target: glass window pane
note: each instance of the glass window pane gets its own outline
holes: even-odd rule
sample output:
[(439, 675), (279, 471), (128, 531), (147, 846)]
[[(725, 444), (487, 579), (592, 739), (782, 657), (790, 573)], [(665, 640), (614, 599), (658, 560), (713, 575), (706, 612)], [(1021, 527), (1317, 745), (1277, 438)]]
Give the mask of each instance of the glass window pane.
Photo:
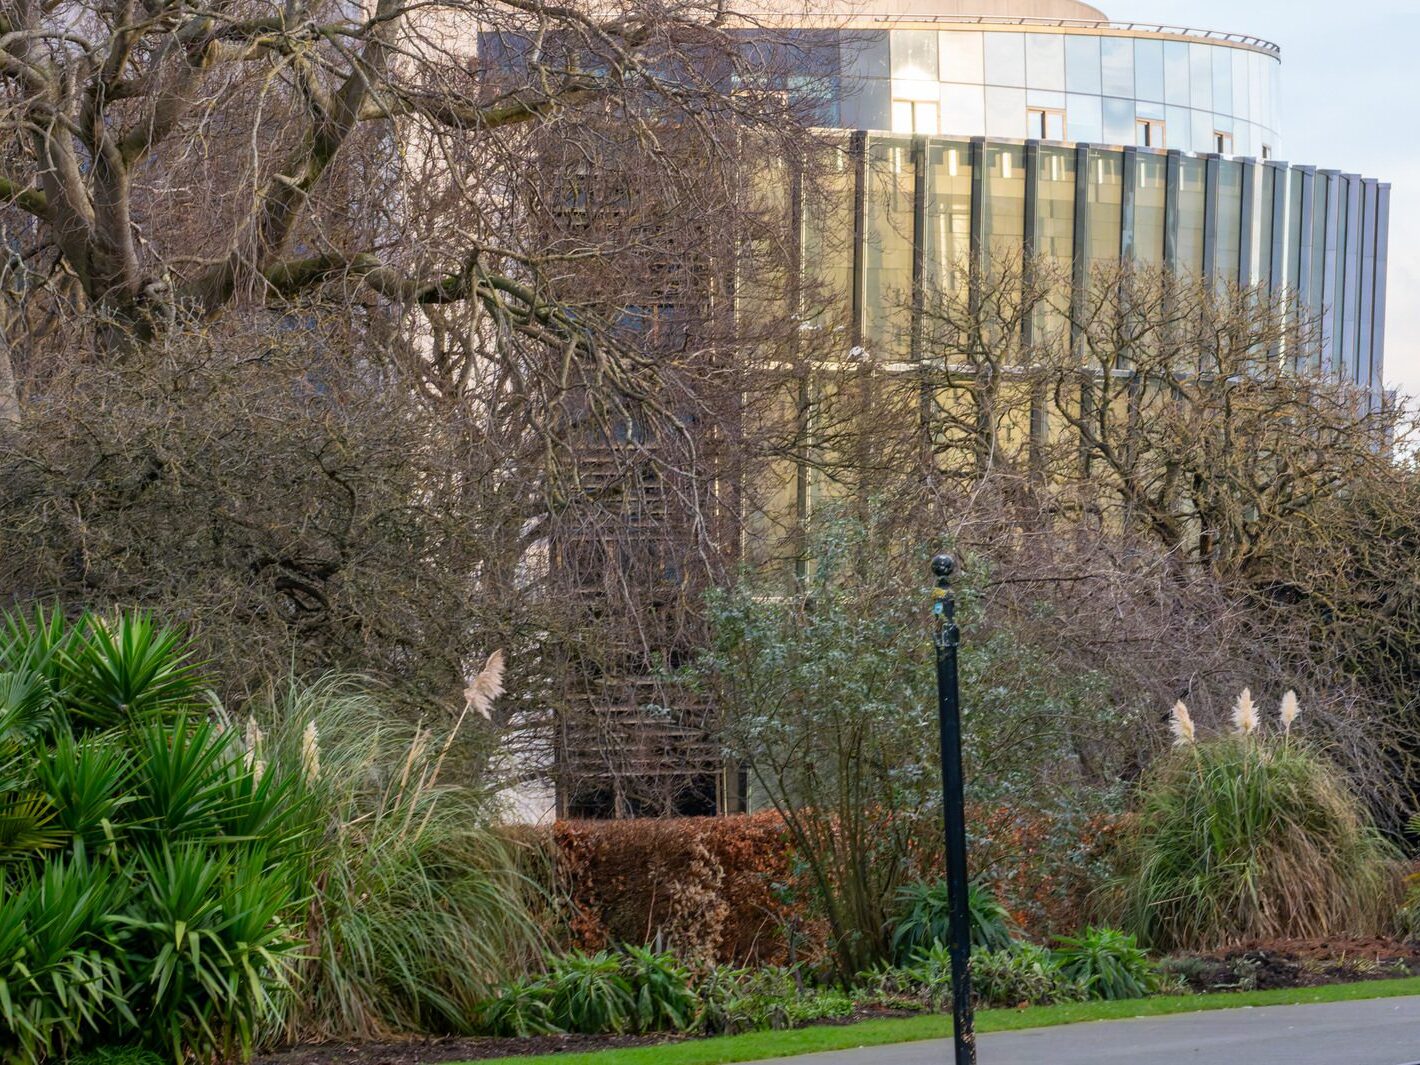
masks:
[(1135, 106), (1133, 101), (1105, 97), (1103, 101), (1103, 138), (1106, 143), (1125, 145), (1134, 143), (1136, 137), (1135, 122)]
[(1044, 124), (1043, 133), (1044, 139), (1055, 141), (1066, 141), (1066, 127), (1064, 114), (1058, 111), (1047, 111), (1044, 115)]
[(1001, 88), (989, 86), (985, 89), (986, 105), (986, 123), (988, 135), (1013, 139), (1023, 139), (1028, 135), (1026, 131), (1026, 95), (1024, 89)]
[(952, 134), (986, 135), (985, 103), (985, 90), (979, 85), (944, 84), (941, 88), (941, 115), (943, 128)]
[(1251, 119), (1249, 81), (1249, 70), (1248, 53), (1240, 49), (1233, 49), (1231, 57), (1232, 73), (1231, 77), (1232, 93), (1231, 113), (1236, 117)]
[(1121, 152), (1091, 152), (1089, 162), (1090, 170), (1088, 184), (1088, 257), (1092, 265), (1118, 263), (1121, 250), (1122, 186), (1123, 161)]
[[(1066, 60), (1066, 88), (1073, 93), (1099, 94), (1101, 90), (1101, 38), (1079, 35), (1071, 35), (1065, 38)], [(1132, 89), (1127, 91), (1122, 95), (1132, 95)]]
[(1106, 37), (1100, 40), (1102, 78), (1100, 91), (1105, 94), (1124, 98), (1136, 96), (1134, 61), (1135, 54), (1134, 43), (1127, 38)]
[(1270, 167), (1258, 167), (1258, 188), (1255, 232), (1252, 261), (1255, 265), (1255, 275), (1244, 280), (1248, 284), (1260, 283), (1265, 286), (1269, 285), (1272, 270), (1274, 227), (1274, 206), (1278, 190), (1277, 169)]
[(1106, 140), (1102, 118), (1101, 101), (1099, 96), (1069, 94), (1066, 99), (1067, 131), (1070, 139), (1078, 142), (1099, 143)]
[(1190, 63), (1189, 46), (1186, 42), (1168, 41), (1164, 43), (1164, 98), (1166, 103), (1178, 106), (1191, 106), (1190, 82)]
[(1204, 242), (1206, 166), (1204, 159), (1186, 158), (1181, 160), (1178, 239), (1178, 272), (1196, 277), (1202, 272)]
[(1216, 238), (1216, 276), (1220, 285), (1237, 285), (1239, 278), (1239, 266), (1241, 247), (1241, 205), (1243, 180), (1241, 163), (1225, 162), (1220, 165), (1218, 215)]
[(919, 101), (913, 103), (914, 114), (913, 132), (918, 134), (935, 135), (940, 132), (940, 126), (938, 109), (939, 105), (936, 100), (923, 102)]
[(825, 328), (847, 326), (853, 268), (852, 246), (855, 169), (849, 152), (842, 147), (832, 150), (823, 174), (806, 189), (804, 213), (805, 313), (807, 319)]
[(1025, 58), (1023, 33), (986, 32), (984, 36), (985, 80), (988, 85), (1019, 87), (1025, 87)]
[(910, 140), (874, 139), (869, 142), (863, 265), (865, 336), (873, 354), (903, 355), (907, 352), (911, 319), (913, 194), (914, 178)]
[(1025, 184), (1023, 147), (991, 145), (987, 150), (987, 176), (986, 225), (991, 265), (1006, 266), (1020, 261), (1025, 231), (1024, 220)]
[(1137, 188), (1135, 194), (1134, 256), (1137, 261), (1151, 265), (1161, 265), (1163, 261), (1165, 226), (1166, 161), (1164, 157), (1140, 153), (1137, 160)]
[(1027, 67), (1027, 88), (1065, 91), (1065, 57), (1063, 36), (1058, 34), (1029, 33), (1025, 35)]
[(929, 306), (934, 293), (939, 295), (954, 292), (965, 283), (970, 252), (971, 168), (968, 146), (966, 142), (937, 142), (929, 145), (926, 181), (927, 215), (925, 284)]
[(912, 101), (902, 100), (894, 100), (892, 104), (892, 131), (899, 133), (911, 133), (913, 121)]
[(1233, 92), (1232, 88), (1233, 68), (1229, 49), (1213, 48), (1213, 60), (1212, 69), (1213, 81), (1212, 106), (1217, 113), (1232, 114), (1233, 102)]
[(940, 80), (981, 85), (984, 81), (983, 33), (977, 31), (952, 31), (939, 31), (939, 74)]
[(1214, 153), (1218, 151), (1215, 134), (1213, 114), (1204, 112), (1190, 111), (1190, 116), (1192, 128), (1192, 151), (1200, 153)]
[[(1135, 87), (1135, 94), (1140, 99), (1158, 102), (1165, 102), (1165, 68), (1163, 42), (1155, 40), (1140, 40), (1134, 41)], [(1119, 94), (1126, 96), (1131, 94)]]
[(1212, 54), (1214, 50), (1210, 45), (1196, 44), (1189, 44), (1190, 80), (1190, 103), (1193, 108), (1210, 111), (1214, 108), (1212, 102), (1213, 92)]
[[(1192, 114), (1188, 108), (1170, 106), (1166, 110), (1168, 148), (1189, 152), (1196, 150), (1192, 138)], [(1205, 145), (1202, 150), (1207, 150)]]
[(1070, 298), (1069, 285), (1070, 267), (1073, 257), (1076, 158), (1073, 149), (1045, 146), (1040, 149), (1036, 229), (1038, 254), (1057, 263), (1056, 273), (1062, 282), (1059, 291), (1052, 293), (1050, 304), (1038, 307), (1035, 324), (1038, 336), (1062, 332), (1067, 323), (1066, 311)]
[(891, 50), (892, 76), (898, 78), (937, 81), (938, 68), (937, 44), (938, 36), (937, 31), (895, 30), (891, 32)]

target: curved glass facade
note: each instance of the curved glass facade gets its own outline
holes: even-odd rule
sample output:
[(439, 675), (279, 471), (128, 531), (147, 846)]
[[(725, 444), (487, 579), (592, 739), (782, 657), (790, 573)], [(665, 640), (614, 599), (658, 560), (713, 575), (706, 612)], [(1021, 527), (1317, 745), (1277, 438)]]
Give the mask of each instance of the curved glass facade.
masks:
[[(1233, 40), (1191, 31), (1134, 30), (1101, 23), (1037, 26), (903, 16), (856, 17), (844, 28), (805, 27), (776, 30), (781, 39), (773, 47), (788, 72), (783, 89), (815, 107), (824, 126), (920, 133), (1097, 143), (1268, 158), (1279, 157), (1282, 149), (1281, 62), (1278, 48), (1250, 38)], [(738, 30), (748, 40), (763, 45), (762, 32)]]
[(1280, 62), (1276, 52), (1240, 44), (1219, 44), (1162, 35), (1137, 36), (1093, 29), (995, 28), (952, 28), (845, 29), (840, 58), (843, 125), (905, 133), (934, 133), (1127, 145), (1272, 158), (1281, 153)]
[[(1079, 287), (1087, 284), (1090, 265), (1128, 259), (1229, 285), (1258, 286), (1275, 293), (1298, 292), (1321, 324), (1320, 364), (1295, 367), (1349, 381), (1381, 395), (1385, 305), (1385, 267), (1390, 187), (1373, 179), (1281, 163), (1194, 156), (1175, 151), (861, 132), (844, 136), (838, 210), (809, 209), (799, 221), (805, 244), (804, 258), (818, 274), (838, 279), (836, 306), (851, 320), (838, 322), (855, 343), (889, 360), (904, 356), (908, 338), (921, 335), (910, 308), (923, 306), (922, 295), (958, 289), (966, 263), (987, 265), (1013, 253), (1045, 255), (1069, 265)], [(915, 249), (921, 246), (922, 268), (913, 271)]]

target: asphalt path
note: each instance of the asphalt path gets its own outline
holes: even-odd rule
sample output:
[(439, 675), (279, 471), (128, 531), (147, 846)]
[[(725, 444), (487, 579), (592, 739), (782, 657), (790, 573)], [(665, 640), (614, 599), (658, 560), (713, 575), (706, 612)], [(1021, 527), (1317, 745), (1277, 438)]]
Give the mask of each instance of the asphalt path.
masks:
[[(1324, 1004), (1224, 1010), (1119, 1021), (1085, 1023), (1016, 1032), (980, 1035), (977, 1065), (1198, 1065), (1204, 1061), (1216, 1065), (1420, 1065), (1420, 996)], [(938, 1040), (774, 1059), (772, 1065), (952, 1065), (952, 1042)]]

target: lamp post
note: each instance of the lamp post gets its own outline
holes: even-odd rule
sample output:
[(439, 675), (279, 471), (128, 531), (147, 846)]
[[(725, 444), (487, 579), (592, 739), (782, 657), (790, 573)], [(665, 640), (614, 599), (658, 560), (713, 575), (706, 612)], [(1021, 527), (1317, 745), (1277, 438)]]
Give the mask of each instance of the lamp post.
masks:
[(976, 1065), (974, 1025), (969, 969), (970, 939), (963, 776), (961, 752), (961, 727), (957, 654), (960, 634), (956, 623), (950, 579), (956, 567), (952, 557), (944, 554), (932, 558), (932, 569), (937, 581), (933, 608), (936, 657), (943, 794), (943, 808), (950, 914), (950, 952), (953, 1001), (953, 1025), (956, 1065)]

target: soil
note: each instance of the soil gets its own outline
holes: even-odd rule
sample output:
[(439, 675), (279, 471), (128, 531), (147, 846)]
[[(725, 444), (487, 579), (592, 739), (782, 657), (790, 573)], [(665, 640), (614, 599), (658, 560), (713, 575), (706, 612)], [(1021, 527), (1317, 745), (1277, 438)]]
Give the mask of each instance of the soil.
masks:
[[(1166, 966), (1185, 980), (1191, 990), (1199, 993), (1320, 986), (1327, 984), (1420, 975), (1420, 946), (1381, 939), (1332, 939), (1309, 941), (1256, 941), (1212, 953), (1177, 955)], [(255, 1057), (251, 1065), (425, 1065), (513, 1056), (565, 1053), (641, 1047), (684, 1041), (692, 1036), (670, 1034), (632, 1036), (551, 1035), (526, 1038), (418, 1038), (398, 1042), (301, 1046)], [(849, 1017), (814, 1022), (818, 1024), (845, 1024), (863, 1020), (909, 1015), (909, 1011), (859, 1008)]]
[(1193, 991), (1202, 993), (1232, 990), (1263, 990), (1320, 986), (1329, 984), (1420, 975), (1420, 946), (1382, 939), (1333, 938), (1309, 941), (1256, 941), (1209, 953), (1179, 955), (1165, 963), (1167, 968), (1181, 976)]

